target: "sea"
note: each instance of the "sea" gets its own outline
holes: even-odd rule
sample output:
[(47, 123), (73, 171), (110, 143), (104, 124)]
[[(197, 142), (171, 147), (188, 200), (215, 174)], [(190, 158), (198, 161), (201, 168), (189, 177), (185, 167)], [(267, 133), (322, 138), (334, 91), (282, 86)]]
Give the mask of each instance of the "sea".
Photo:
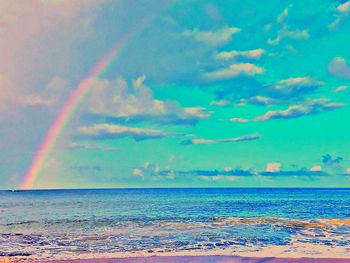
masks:
[(275, 251), (277, 256), (290, 255), (313, 256), (350, 257), (350, 189), (264, 188), (171, 188), (167, 189), (103, 189), (0, 191), (0, 257), (14, 257), (44, 259), (62, 259), (119, 256), (142, 255), (206, 255), (210, 254), (221, 255), (258, 255), (263, 252), (272, 255)]

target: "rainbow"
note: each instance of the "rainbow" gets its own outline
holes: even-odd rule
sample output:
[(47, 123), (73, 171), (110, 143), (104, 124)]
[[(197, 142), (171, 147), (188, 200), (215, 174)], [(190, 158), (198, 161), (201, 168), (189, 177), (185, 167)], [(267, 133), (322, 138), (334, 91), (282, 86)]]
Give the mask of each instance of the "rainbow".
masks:
[(105, 55), (101, 61), (89, 72), (88, 76), (84, 78), (72, 92), (57, 115), (53, 123), (49, 129), (31, 163), (19, 188), (23, 190), (32, 189), (37, 178), (47, 157), (55, 146), (62, 133), (77, 109), (88, 93), (91, 87), (100, 75), (108, 70), (108, 68), (118, 56), (129, 41), (139, 33), (154, 19), (155, 15), (147, 17), (138, 24), (135, 29), (126, 34), (107, 55)]

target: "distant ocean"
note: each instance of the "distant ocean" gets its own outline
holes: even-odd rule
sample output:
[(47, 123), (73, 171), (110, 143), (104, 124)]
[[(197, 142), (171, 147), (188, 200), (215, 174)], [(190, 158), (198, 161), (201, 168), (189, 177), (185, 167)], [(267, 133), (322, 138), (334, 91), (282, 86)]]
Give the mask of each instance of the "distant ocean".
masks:
[(331, 248), (340, 253), (350, 254), (350, 189), (262, 189), (244, 188), (216, 189), (111, 189), (89, 190), (48, 190), (26, 191), (0, 191), (0, 256), (21, 256), (31, 258), (72, 258), (123, 253), (179, 253), (183, 252), (196, 254), (205, 253), (219, 254), (223, 251), (257, 251), (271, 247), (301, 248), (306, 244), (315, 248)]

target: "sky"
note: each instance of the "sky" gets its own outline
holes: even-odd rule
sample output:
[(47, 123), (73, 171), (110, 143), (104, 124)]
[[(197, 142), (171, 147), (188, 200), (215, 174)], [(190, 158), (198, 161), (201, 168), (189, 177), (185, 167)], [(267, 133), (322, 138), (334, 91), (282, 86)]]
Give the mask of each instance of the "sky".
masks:
[[(69, 116), (47, 152), (41, 159), (31, 188), (190, 187), (350, 187), (350, 37), (350, 1), (324, 1), (320, 0), (290, 1), (228, 1), (114, 0), (48, 0), (3, 0), (0, 6), (0, 189), (19, 189), (43, 146), (44, 139), (73, 94), (84, 80), (89, 80), (88, 91), (70, 108)], [(91, 71), (114, 50), (115, 54), (98, 74), (92, 76)]]

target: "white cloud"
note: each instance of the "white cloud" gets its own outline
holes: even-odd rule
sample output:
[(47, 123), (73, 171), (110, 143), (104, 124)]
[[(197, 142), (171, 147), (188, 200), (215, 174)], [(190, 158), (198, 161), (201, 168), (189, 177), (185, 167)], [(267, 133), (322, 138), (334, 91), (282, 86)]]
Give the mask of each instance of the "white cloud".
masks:
[(106, 146), (102, 145), (91, 144), (87, 143), (81, 143), (73, 142), (68, 145), (69, 150), (70, 149), (74, 149), (91, 150), (98, 150), (106, 152), (110, 152), (119, 151), (119, 148), (115, 147)]
[(329, 73), (337, 77), (346, 79), (350, 79), (350, 67), (347, 63), (345, 59), (341, 57), (335, 57), (328, 65), (328, 69)]
[(232, 35), (236, 34), (236, 33), (240, 32), (240, 29), (235, 27), (229, 27), (216, 30), (201, 31), (200, 29), (187, 30), (183, 32), (183, 36), (190, 37), (196, 40), (196, 41), (205, 43), (209, 45), (215, 46), (219, 46), (223, 44), (225, 44), (231, 40)]
[(290, 4), (290, 6), (285, 8), (282, 12), (277, 18), (277, 23), (281, 23), (284, 22), (284, 21), (288, 15), (289, 13), (289, 9), (291, 6)]
[(268, 163), (267, 162), (265, 171), (268, 172), (279, 172), (281, 169), (281, 163), (277, 162), (273, 162), (275, 163)]
[(251, 76), (263, 74), (265, 71), (263, 68), (250, 63), (235, 63), (228, 66), (230, 67), (220, 69), (212, 72), (208, 72), (203, 74), (203, 77), (209, 80), (223, 80), (232, 78), (236, 77), (240, 75), (244, 75)]
[(198, 139), (186, 140), (181, 143), (184, 145), (188, 145), (205, 144), (224, 143), (234, 142), (249, 141), (256, 140), (260, 138), (260, 135), (258, 134), (249, 134), (251, 135), (247, 135), (238, 137), (222, 139)]
[(249, 120), (245, 118), (231, 118), (230, 120), (231, 122), (235, 122), (244, 123), (249, 122)]
[(269, 97), (261, 96), (254, 96), (247, 99), (242, 99), (241, 102), (248, 102), (252, 104), (261, 105), (270, 105), (275, 103), (275, 100)]
[(343, 13), (349, 13), (350, 11), (350, 1), (348, 1), (344, 3), (339, 5), (336, 9), (340, 12)]
[(348, 87), (350, 86), (341, 85), (343, 86), (339, 86), (332, 91), (336, 93), (339, 92), (344, 91), (350, 88)]
[(264, 121), (274, 119), (284, 119), (301, 117), (301, 116), (321, 113), (321, 112), (333, 110), (344, 106), (344, 104), (342, 103), (328, 102), (328, 99), (322, 98), (316, 99), (309, 100), (302, 104), (298, 105), (293, 105), (289, 107), (285, 110), (275, 110), (266, 112), (264, 115), (255, 118), (256, 121)]
[(312, 167), (311, 166), (310, 171), (322, 171), (322, 167), (319, 165), (317, 165)]
[(255, 50), (241, 51), (234, 51), (236, 50), (230, 51), (223, 51), (216, 54), (216, 59), (227, 60), (240, 58), (247, 59), (259, 59), (264, 53), (265, 55), (265, 50), (263, 49), (253, 49)]
[(307, 86), (322, 85), (323, 83), (323, 82), (315, 80), (309, 77), (297, 77), (295, 78), (289, 78), (278, 82), (278, 85), (285, 86)]
[(301, 30), (291, 30), (286, 26), (285, 26), (280, 30), (279, 31), (277, 37), (274, 39), (270, 39), (268, 40), (268, 44), (272, 45), (276, 45), (279, 44), (282, 39), (304, 40), (311, 38), (310, 37), (309, 31), (305, 29)]
[(138, 168), (134, 168), (132, 171), (133, 175), (139, 177), (144, 178), (144, 174), (142, 170)]
[(337, 6), (336, 9), (337, 12), (336, 12), (334, 21), (328, 26), (330, 30), (334, 29), (344, 21), (347, 17), (350, 12), (350, 1), (346, 2)]
[(280, 93), (281, 95), (285, 94), (289, 94), (289, 95), (293, 94), (298, 95), (298, 94), (312, 91), (321, 86), (325, 84), (321, 81), (319, 81), (310, 77), (293, 77), (295, 78), (290, 78), (278, 81), (273, 87), (273, 91), (276, 92)]
[(234, 169), (230, 166), (226, 166), (225, 168), (224, 166), (224, 171), (227, 171), (225, 172), (230, 171), (231, 171)]
[(110, 138), (131, 137), (137, 140), (143, 140), (150, 139), (161, 138), (169, 136), (173, 136), (176, 134), (169, 134), (158, 130), (139, 128), (133, 128), (125, 126), (102, 123), (103, 124), (97, 124), (90, 126), (83, 126), (78, 129), (79, 133), (86, 136), (98, 138)]
[(159, 100), (154, 98), (152, 90), (144, 84), (145, 76), (142, 76), (133, 81), (131, 88), (124, 79), (120, 77), (115, 80), (117, 81), (101, 80), (96, 80), (94, 85), (92, 88), (92, 93), (90, 103), (90, 110), (95, 113), (116, 117), (121, 117), (125, 118), (130, 117), (146, 117), (150, 119), (158, 119), (167, 122), (195, 121), (198, 120), (208, 118), (210, 114), (201, 107), (191, 107), (183, 108), (175, 101), (165, 100), (167, 101)]
[(347, 168), (346, 170), (346, 174), (350, 175), (350, 168)]
[(215, 105), (216, 106), (223, 107), (228, 105), (232, 102), (229, 100), (221, 99), (223, 100), (213, 101), (209, 104), (211, 105)]

